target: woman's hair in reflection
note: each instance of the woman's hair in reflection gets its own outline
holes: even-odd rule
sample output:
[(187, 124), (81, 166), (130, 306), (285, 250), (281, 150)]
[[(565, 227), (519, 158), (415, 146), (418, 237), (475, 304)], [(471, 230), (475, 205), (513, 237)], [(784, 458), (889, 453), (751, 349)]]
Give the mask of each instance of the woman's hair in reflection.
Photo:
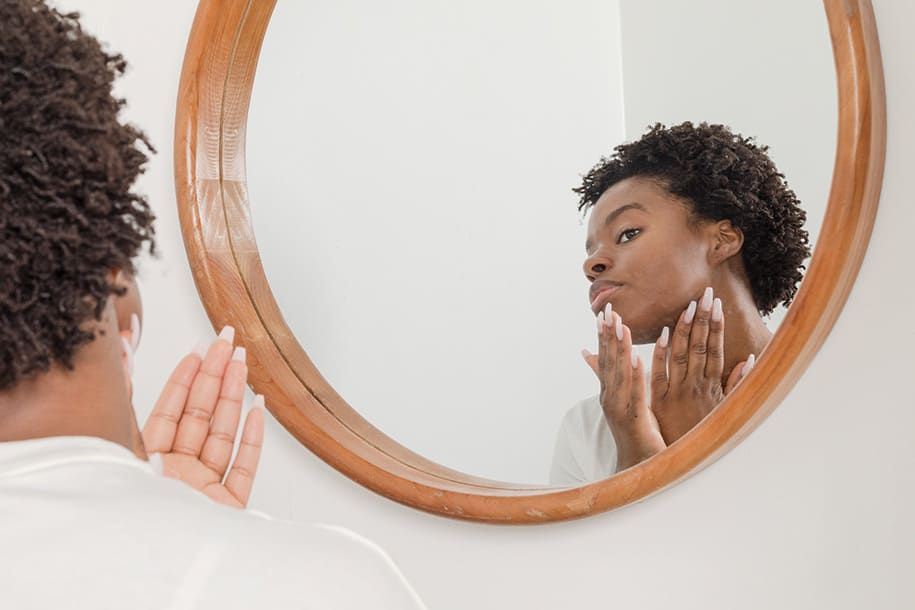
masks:
[(756, 144), (753, 139), (732, 133), (726, 126), (685, 123), (670, 127), (657, 123), (637, 141), (617, 146), (612, 157), (603, 159), (583, 177), (582, 185), (572, 190), (580, 195), (579, 211), (591, 208), (608, 188), (625, 179), (638, 176), (653, 179), (672, 195), (690, 201), (695, 219), (714, 221), (729, 220), (743, 232), (742, 259), (746, 269), (757, 308), (764, 315), (769, 313), (780, 303), (789, 305), (802, 278), (803, 262), (810, 254), (808, 234), (804, 227), (806, 215), (794, 193), (767, 154), (768, 147)]
[(124, 101), (112, 96), (112, 82), (127, 68), (123, 57), (105, 53), (97, 40), (81, 31), (78, 14), (62, 14), (35, 0), (0, 0), (0, 390), (11, 388), (24, 379), (49, 370), (53, 361), (72, 369), (75, 351), (95, 337), (85, 326), (90, 319), (100, 320), (108, 297), (124, 292), (110, 284), (107, 277), (112, 268), (134, 273), (132, 261), (146, 241), (153, 252), (153, 216), (144, 198), (130, 191), (148, 158), (138, 145), (153, 149), (142, 132), (117, 120)]

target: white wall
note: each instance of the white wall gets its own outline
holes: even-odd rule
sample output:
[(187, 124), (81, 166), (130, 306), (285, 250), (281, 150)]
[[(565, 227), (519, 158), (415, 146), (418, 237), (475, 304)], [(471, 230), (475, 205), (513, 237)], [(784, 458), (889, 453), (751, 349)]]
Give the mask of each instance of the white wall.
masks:
[[(915, 123), (906, 116), (915, 106), (915, 55), (909, 31), (915, 17), (915, 5), (889, 0), (875, 0), (887, 78), (889, 121), (888, 157), (881, 210), (860, 279), (829, 340), (785, 403), (737, 449), (702, 473), (652, 499), (619, 511), (571, 523), (532, 527), (500, 527), (450, 521), (391, 503), (348, 481), (313, 456), (275, 424), (268, 426), (265, 453), (251, 506), (288, 518), (338, 522), (374, 538), (389, 550), (433, 609), (572, 608), (576, 607), (714, 609), (909, 608), (915, 605), (915, 541), (913, 477), (915, 470), (915, 406), (909, 382), (914, 369), (912, 317), (915, 210), (912, 205)], [(144, 418), (171, 366), (199, 337), (211, 334), (186, 266), (175, 210), (170, 151), (174, 102), (181, 59), (194, 8), (187, 0), (160, 1), (154, 9), (143, 3), (68, 0), (63, 6), (84, 9), (87, 27), (127, 56), (133, 67), (120, 90), (131, 102), (129, 116), (146, 129), (162, 150), (140, 183), (159, 214), (161, 259), (142, 264), (147, 329), (137, 361), (137, 409)]]
[(381, 3), (347, 0), (278, 2), (259, 62), (248, 122), (247, 169), (253, 220), (265, 269), (285, 319), (322, 372), (346, 400), (386, 434), (432, 460), (478, 476), (519, 482), (546, 483), (558, 426), (567, 408), (597, 390), (597, 381), (578, 354), (583, 347), (596, 348), (595, 327), (583, 274), (584, 232), (571, 188), (580, 183), (579, 175), (623, 138), (618, 2), (579, 0), (574, 2), (391, 0)]

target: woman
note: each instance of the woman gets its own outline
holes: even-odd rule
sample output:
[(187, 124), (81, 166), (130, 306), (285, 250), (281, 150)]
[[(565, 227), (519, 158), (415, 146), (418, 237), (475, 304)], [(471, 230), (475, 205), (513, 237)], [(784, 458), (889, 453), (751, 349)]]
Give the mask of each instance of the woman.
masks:
[(234, 345), (231, 326), (181, 360), (141, 432), (132, 405), (131, 360), (140, 337), (140, 300), (133, 277), (135, 256), (153, 243), (153, 213), (132, 185), (147, 161), (145, 135), (118, 118), (124, 102), (112, 94), (112, 83), (127, 67), (121, 55), (112, 55), (83, 30), (77, 14), (63, 14), (38, 0), (0, 0), (0, 499), (0, 567), (3, 607), (14, 608), (376, 608), (423, 608), (422, 602), (380, 548), (343, 528), (271, 520), (245, 510), (263, 442), (263, 411), (252, 409), (238, 433), (247, 372), (245, 348)]
[[(685, 123), (669, 128), (657, 123), (640, 140), (616, 147), (613, 157), (604, 159), (587, 174), (575, 192), (581, 196), (579, 210), (590, 211), (583, 272), (590, 283), (589, 300), (598, 324), (599, 354), (583, 354), (600, 380), (600, 394), (579, 403), (568, 412), (559, 431), (550, 479), (553, 484), (577, 484), (603, 478), (645, 460), (677, 440), (703, 418), (748, 371), (772, 336), (762, 319), (779, 304), (789, 305), (795, 293), (809, 249), (803, 209), (768, 155), (766, 149), (720, 125)], [(649, 393), (645, 367), (631, 346), (654, 342)]]

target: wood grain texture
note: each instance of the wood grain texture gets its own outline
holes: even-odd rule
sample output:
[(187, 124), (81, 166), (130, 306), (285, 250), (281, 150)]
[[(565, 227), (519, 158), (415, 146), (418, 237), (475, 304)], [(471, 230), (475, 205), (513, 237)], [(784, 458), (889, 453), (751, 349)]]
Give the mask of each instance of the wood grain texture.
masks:
[(497, 523), (528, 524), (583, 517), (646, 498), (706, 466), (739, 443), (778, 405), (812, 360), (828, 334), (848, 297), (867, 247), (876, 214), (882, 177), (886, 134), (885, 99), (881, 60), (872, 6), (868, 0), (825, 0), (838, 77), (839, 118), (836, 160), (827, 210), (810, 267), (788, 314), (750, 376), (700, 424), (662, 453), (613, 477), (576, 488), (554, 488), (512, 484), (473, 477), (430, 461), (393, 441), (359, 415), (321, 375), (284, 320), (264, 273), (252, 224), (245, 172), (245, 132), (248, 108), (260, 49), (276, 0), (201, 0), (188, 43), (177, 100), (174, 158), (178, 209), (188, 258), (202, 302), (215, 329), (230, 323), (237, 327), (237, 341), (248, 349), (251, 387), (265, 395), (269, 410), (302, 444), (351, 479), (395, 501), (444, 516)]

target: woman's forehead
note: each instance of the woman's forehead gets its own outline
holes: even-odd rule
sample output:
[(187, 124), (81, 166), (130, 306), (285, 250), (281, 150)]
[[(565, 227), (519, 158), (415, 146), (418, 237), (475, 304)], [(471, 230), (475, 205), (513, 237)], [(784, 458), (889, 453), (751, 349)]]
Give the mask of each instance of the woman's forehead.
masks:
[(672, 194), (668, 191), (656, 180), (644, 177), (632, 177), (618, 182), (605, 191), (590, 210), (589, 229), (597, 228), (618, 217), (620, 213), (632, 209), (648, 214), (665, 215), (674, 214), (678, 216), (682, 216), (688, 213), (688, 207), (683, 199)]

